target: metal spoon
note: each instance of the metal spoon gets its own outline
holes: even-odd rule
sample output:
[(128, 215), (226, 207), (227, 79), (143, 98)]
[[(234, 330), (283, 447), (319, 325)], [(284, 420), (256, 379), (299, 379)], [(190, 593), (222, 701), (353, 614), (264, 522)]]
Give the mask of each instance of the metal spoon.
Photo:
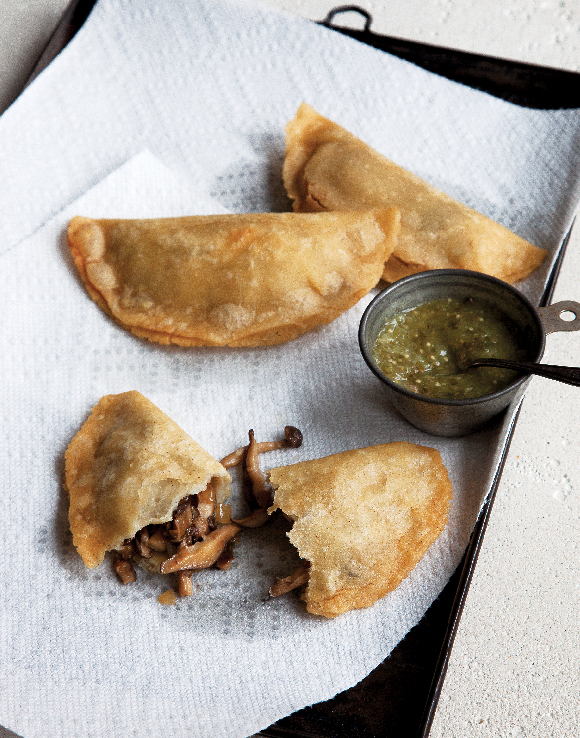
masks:
[(580, 368), (543, 364), (534, 362), (518, 361), (514, 361), (491, 358), (484, 358), (471, 362), (467, 368), (487, 366), (510, 369), (517, 371), (524, 374), (533, 374), (556, 380), (564, 383), (576, 386), (580, 386)]

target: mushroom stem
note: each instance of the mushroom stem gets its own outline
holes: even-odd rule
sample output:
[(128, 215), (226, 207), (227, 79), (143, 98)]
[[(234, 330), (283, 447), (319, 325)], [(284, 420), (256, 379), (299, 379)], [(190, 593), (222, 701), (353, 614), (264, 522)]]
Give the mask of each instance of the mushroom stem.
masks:
[[(273, 441), (256, 442), (256, 453), (262, 453), (289, 447), (296, 448), (301, 446), (303, 438), (301, 431), (293, 426), (286, 426), (284, 430), (285, 434), (285, 440)], [(244, 446), (237, 449), (222, 459), (220, 463), (226, 468), (231, 468), (241, 464), (243, 462), (248, 446)]]
[(193, 587), (191, 577), (191, 571), (186, 570), (182, 570), (178, 572), (178, 592), (180, 597), (186, 597), (192, 595)]
[(300, 565), (291, 575), (283, 578), (276, 577), (275, 581), (271, 586), (269, 590), (269, 597), (275, 597), (284, 594), (307, 583), (309, 578), (309, 573), (310, 563), (304, 560)]
[(234, 467), (240, 465), (243, 461), (247, 450), (247, 446), (244, 446), (237, 449), (222, 459), (220, 462), (226, 469)]
[(268, 484), (264, 475), (259, 466), (259, 456), (257, 450), (257, 445), (254, 435), (254, 431), (250, 429), (249, 434), (250, 442), (248, 446), (246, 457), (246, 469), (251, 483), (253, 495), (259, 508), (267, 508), (272, 504), (273, 498), (272, 491)]
[(255, 528), (263, 526), (270, 518), (266, 508), (258, 508), (242, 519), (232, 518), (232, 522), (243, 527)]
[(178, 550), (176, 554), (162, 563), (160, 569), (161, 573), (170, 573), (186, 569), (198, 570), (210, 567), (216, 562), (226, 545), (240, 530), (239, 526), (231, 524), (218, 527), (210, 533), (201, 541), (197, 542), (190, 546), (184, 546)]

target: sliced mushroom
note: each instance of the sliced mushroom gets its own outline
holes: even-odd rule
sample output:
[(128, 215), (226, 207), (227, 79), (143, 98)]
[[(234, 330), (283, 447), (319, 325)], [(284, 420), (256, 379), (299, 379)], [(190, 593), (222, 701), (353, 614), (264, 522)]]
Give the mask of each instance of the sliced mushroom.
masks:
[(191, 495), (182, 499), (173, 515), (173, 521), (167, 526), (172, 539), (177, 541), (182, 539), (187, 533), (193, 521), (193, 516), (192, 497)]
[(213, 526), (210, 525), (210, 521), (204, 517), (197, 515), (195, 518), (190, 528), (190, 535), (191, 541), (189, 542), (199, 541), (208, 535), (211, 531)]
[(162, 527), (158, 527), (149, 537), (149, 548), (157, 552), (165, 552), (167, 549), (167, 539), (165, 531)]
[(257, 444), (255, 440), (254, 431), (250, 429), (249, 434), (250, 442), (248, 446), (246, 457), (246, 468), (252, 487), (252, 492), (257, 504), (257, 508), (267, 508), (273, 503), (273, 492), (259, 466), (259, 455), (257, 449)]
[[(303, 439), (301, 431), (297, 428), (293, 426), (286, 426), (284, 430), (285, 436), (285, 440), (274, 441), (256, 442), (256, 453), (263, 453), (288, 447), (297, 448), (301, 446)], [(220, 463), (226, 468), (231, 468), (241, 464), (244, 460), (245, 455), (249, 446), (243, 446), (222, 459)]]
[(291, 575), (283, 578), (276, 577), (275, 581), (269, 589), (269, 596), (272, 598), (284, 594), (305, 584), (308, 584), (310, 563), (304, 560), (300, 565)]
[(240, 465), (243, 461), (247, 450), (247, 446), (244, 446), (237, 449), (222, 459), (220, 462), (226, 469), (234, 467)]
[(144, 558), (149, 558), (152, 556), (152, 552), (149, 546), (149, 533), (146, 527), (138, 532), (135, 536), (134, 541), (135, 548), (138, 555)]
[(215, 563), (227, 544), (240, 530), (239, 526), (231, 524), (218, 527), (202, 540), (191, 545), (180, 548), (176, 554), (162, 563), (160, 569), (162, 573), (169, 573), (187, 569), (196, 570), (208, 568)]
[(236, 518), (232, 518), (232, 522), (243, 527), (255, 528), (263, 526), (270, 518), (266, 508), (258, 508), (245, 517), (240, 519)]
[(201, 517), (208, 519), (215, 515), (216, 505), (216, 494), (215, 487), (209, 482), (205, 490), (197, 495), (198, 500), (197, 505), (197, 509)]
[(117, 556), (113, 563), (114, 568), (122, 584), (127, 584), (136, 581), (136, 572), (130, 560)]
[(178, 593), (180, 597), (186, 597), (191, 595), (193, 590), (192, 581), (191, 577), (192, 573), (190, 570), (182, 570), (177, 573), (178, 579)]
[(219, 556), (215, 564), (216, 568), (223, 570), (227, 570), (230, 566), (234, 560), (233, 547), (233, 540), (230, 540), (226, 545), (222, 552)]
[(227, 504), (219, 503), (216, 505), (216, 509), (215, 518), (216, 524), (226, 524), (231, 522), (231, 506)]

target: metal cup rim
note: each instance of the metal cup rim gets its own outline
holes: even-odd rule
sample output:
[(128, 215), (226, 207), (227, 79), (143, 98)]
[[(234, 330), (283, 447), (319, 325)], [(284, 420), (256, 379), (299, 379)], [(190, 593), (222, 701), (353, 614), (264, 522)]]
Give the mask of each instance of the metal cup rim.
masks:
[[(451, 269), (441, 269), (421, 272), (397, 280), (379, 292), (367, 306), (360, 321), (358, 334), (359, 348), (368, 367), (376, 376), (392, 390), (413, 400), (436, 405), (461, 407), (477, 405), (509, 394), (513, 394), (515, 390), (530, 379), (531, 374), (525, 374), (511, 382), (503, 388), (493, 393), (474, 398), (456, 399), (435, 398), (412, 392), (397, 384), (382, 373), (374, 361), (365, 340), (369, 320), (378, 305), (384, 301), (386, 295), (393, 293), (411, 283), (427, 280), (432, 281), (451, 276), (472, 279), (475, 283), (485, 281), (495, 284), (499, 288), (508, 291), (524, 305), (534, 317), (538, 328), (538, 333), (541, 338), (539, 350), (533, 360), (539, 361), (544, 353), (546, 332), (537, 308), (533, 304), (528, 297), (511, 285), (495, 277), (484, 273), (471, 270)], [(423, 304), (418, 300), (417, 305)]]

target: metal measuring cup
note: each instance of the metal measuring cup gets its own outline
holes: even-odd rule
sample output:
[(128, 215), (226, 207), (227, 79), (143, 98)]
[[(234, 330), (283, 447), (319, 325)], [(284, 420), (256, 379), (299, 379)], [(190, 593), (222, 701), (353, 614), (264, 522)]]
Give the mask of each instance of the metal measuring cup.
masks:
[(363, 357), (371, 370), (380, 380), (392, 405), (414, 426), (431, 434), (450, 437), (469, 434), (481, 428), (512, 403), (521, 398), (531, 378), (530, 373), (520, 376), (498, 391), (480, 397), (454, 400), (433, 398), (412, 392), (398, 385), (383, 374), (374, 361), (372, 351), (375, 341), (386, 320), (401, 312), (411, 309), (432, 300), (449, 297), (462, 300), (470, 297), (481, 301), (500, 311), (518, 327), (525, 339), (528, 362), (539, 362), (544, 352), (546, 335), (553, 332), (580, 330), (580, 302), (566, 301), (542, 308), (536, 308), (529, 299), (514, 287), (498, 279), (482, 273), (465, 270), (446, 269), (422, 272), (399, 280), (380, 292), (366, 308), (359, 327), (359, 344)]

